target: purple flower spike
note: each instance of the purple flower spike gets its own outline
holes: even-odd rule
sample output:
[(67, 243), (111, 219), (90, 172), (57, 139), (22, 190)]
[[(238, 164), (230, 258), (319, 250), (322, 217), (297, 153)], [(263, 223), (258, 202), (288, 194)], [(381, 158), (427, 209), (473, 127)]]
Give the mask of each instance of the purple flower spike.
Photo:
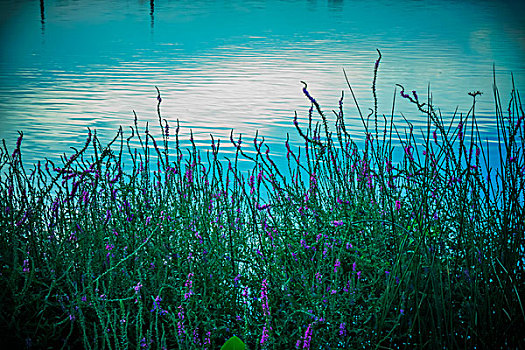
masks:
[(304, 335), (303, 349), (310, 349), (311, 339), (312, 334), (312, 330), (311, 328), (312, 324), (309, 324), (307, 329)]
[(398, 200), (396, 200), (395, 203), (395, 208), (398, 212), (401, 208), (401, 202)]

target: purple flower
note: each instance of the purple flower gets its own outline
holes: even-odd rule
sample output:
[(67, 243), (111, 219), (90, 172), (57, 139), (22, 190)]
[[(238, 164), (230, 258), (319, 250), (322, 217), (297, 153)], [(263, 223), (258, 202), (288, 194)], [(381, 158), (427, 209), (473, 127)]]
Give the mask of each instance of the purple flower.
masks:
[(261, 337), (260, 344), (264, 344), (269, 337), (268, 331), (266, 327), (266, 324), (263, 328), (263, 332)]
[(140, 347), (143, 348), (147, 348), (149, 347), (147, 341), (146, 343), (146, 339), (144, 338), (142, 338), (140, 342)]
[(269, 208), (270, 206), (271, 205), (267, 204), (261, 206), (257, 203), (256, 207), (257, 207), (258, 210), (265, 210)]
[(341, 264), (342, 263), (338, 260), (340, 259), (336, 259), (335, 263), (334, 264), (334, 273), (338, 272), (337, 271), (337, 266), (338, 268)]
[(395, 208), (398, 212), (401, 208), (401, 202), (398, 200), (396, 200), (395, 203)]
[(267, 279), (264, 279), (262, 283), (261, 292), (261, 299), (263, 312), (265, 316), (270, 316), (270, 313), (268, 303), (267, 290), (268, 286), (267, 283)]
[(311, 338), (312, 334), (311, 324), (309, 324), (304, 336), (303, 349), (310, 349)]
[(410, 96), (403, 91), (405, 90), (401, 90), (400, 93), (400, 94), (403, 98), (407, 98), (410, 99)]
[(26, 258), (23, 262), (23, 272), (28, 272), (30, 271), (29, 266), (29, 260), (27, 259)]
[(346, 331), (346, 327), (345, 327), (346, 325), (343, 321), (341, 324), (340, 322), (339, 330), (340, 328), (339, 333), (339, 335), (342, 336), (346, 336), (347, 332)]
[(152, 310), (149, 311), (152, 312), (158, 309), (160, 309), (159, 302), (163, 300), (162, 299), (160, 296), (158, 296), (154, 299), (153, 306)]
[(411, 145), (409, 145), (404, 148), (406, 156), (407, 154), (408, 156), (412, 161), (413, 159), (412, 152), (413, 146)]
[[(181, 304), (178, 308), (180, 310), (177, 315), (179, 320), (177, 323), (178, 333), (179, 337), (180, 336), (184, 333), (185, 333), (184, 320), (184, 309)], [(208, 337), (209, 335), (209, 331), (208, 333)]]
[(188, 292), (184, 294), (184, 299), (186, 299), (190, 298), (190, 296), (194, 294), (193, 290), (192, 289), (192, 278), (194, 275), (193, 273), (189, 273), (187, 279), (185, 283), (185, 287), (188, 288)]
[(320, 272), (318, 272), (315, 274), (315, 277), (318, 281), (320, 284), (322, 280), (322, 274), (321, 276)]
[(234, 279), (234, 285), (237, 286), (241, 276), (239, 273)]

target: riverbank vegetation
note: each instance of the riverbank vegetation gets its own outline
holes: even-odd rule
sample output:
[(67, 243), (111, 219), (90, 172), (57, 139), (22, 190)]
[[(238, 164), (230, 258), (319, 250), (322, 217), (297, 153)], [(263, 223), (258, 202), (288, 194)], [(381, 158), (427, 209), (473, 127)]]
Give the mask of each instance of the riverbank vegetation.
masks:
[[(47, 159), (28, 169), (23, 165), (23, 134), (12, 151), (4, 145), (0, 152), (0, 323), (2, 339), (26, 348), (147, 349), (217, 349), (234, 334), (251, 349), (424, 348), (523, 348), (525, 277), (524, 272), (525, 192), (524, 114), (518, 91), (513, 88), (508, 104), (503, 104), (494, 86), (495, 112), (499, 143), (488, 145), (479, 132), (474, 106), (480, 92), (471, 92), (472, 108), (445, 121), (429, 96), (397, 86), (396, 98), (408, 101), (427, 121), (427, 127), (419, 130), (392, 114), (379, 114), (376, 103), (369, 115), (356, 108), (362, 119), (364, 133), (356, 139), (346, 131), (342, 95), (338, 110), (326, 112), (304, 84), (303, 92), (312, 105), (307, 118), (293, 120), (304, 146), (297, 148), (286, 142), (287, 167), (278, 166), (261, 136), (248, 140), (232, 133), (235, 156), (223, 159), (218, 140), (211, 139), (209, 150), (180, 146), (178, 125), (171, 126), (161, 117), (159, 92), (157, 109), (162, 137), (156, 140), (148, 129), (141, 131), (136, 120), (127, 137), (121, 129), (108, 145), (101, 144), (95, 132), (89, 131), (84, 147), (56, 164)], [(250, 170), (240, 170), (239, 161), (250, 161)], [(374, 87), (379, 64), (377, 60), (374, 73)]]

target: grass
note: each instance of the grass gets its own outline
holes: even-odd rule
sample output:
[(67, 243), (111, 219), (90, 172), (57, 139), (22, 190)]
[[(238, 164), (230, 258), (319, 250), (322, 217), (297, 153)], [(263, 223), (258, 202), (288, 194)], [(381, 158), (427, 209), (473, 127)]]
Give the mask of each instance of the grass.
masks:
[[(230, 138), (237, 151), (228, 161), (219, 155), (220, 142), (212, 139), (209, 150), (180, 147), (178, 124), (174, 131), (161, 116), (159, 91), (157, 111), (163, 139), (155, 140), (150, 131), (140, 132), (136, 120), (127, 139), (121, 129), (108, 145), (102, 145), (90, 130), (84, 147), (57, 164), (47, 159), (27, 170), (22, 163), (22, 132), (14, 150), (0, 149), (0, 298), (1, 302), (0, 327), (3, 341), (22, 348), (155, 349), (219, 349), (229, 337), (238, 336), (249, 349), (424, 348), (524, 348), (525, 342), (521, 330), (525, 329), (524, 289), (524, 114), (517, 90), (513, 89), (505, 109), (494, 84), (495, 114), (499, 142), (492, 151), (479, 133), (475, 113), (476, 92), (470, 93), (474, 102), (466, 114), (456, 113), (446, 124), (429, 96), (424, 99), (400, 86), (396, 96), (409, 101), (427, 120), (427, 128), (415, 131), (408, 121), (394, 121), (395, 99), (391, 115), (379, 115), (376, 103), (368, 117), (361, 114), (364, 142), (358, 144), (345, 128), (342, 99), (333, 124), (304, 84), (303, 92), (312, 105), (307, 124), (294, 123), (305, 144), (296, 150), (287, 142), (287, 167), (277, 166), (262, 138), (256, 137), (252, 145)], [(251, 170), (240, 171), (240, 160), (250, 160)], [(374, 91), (380, 57), (374, 66)], [(489, 154), (498, 154), (495, 165)]]

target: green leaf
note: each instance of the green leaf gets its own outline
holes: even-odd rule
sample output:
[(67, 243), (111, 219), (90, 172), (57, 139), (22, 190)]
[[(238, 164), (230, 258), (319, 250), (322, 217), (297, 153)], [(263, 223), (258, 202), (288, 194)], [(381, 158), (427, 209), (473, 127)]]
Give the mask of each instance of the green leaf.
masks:
[(221, 348), (221, 350), (243, 350), (245, 349), (245, 345), (237, 336), (233, 336), (225, 342), (225, 343)]

